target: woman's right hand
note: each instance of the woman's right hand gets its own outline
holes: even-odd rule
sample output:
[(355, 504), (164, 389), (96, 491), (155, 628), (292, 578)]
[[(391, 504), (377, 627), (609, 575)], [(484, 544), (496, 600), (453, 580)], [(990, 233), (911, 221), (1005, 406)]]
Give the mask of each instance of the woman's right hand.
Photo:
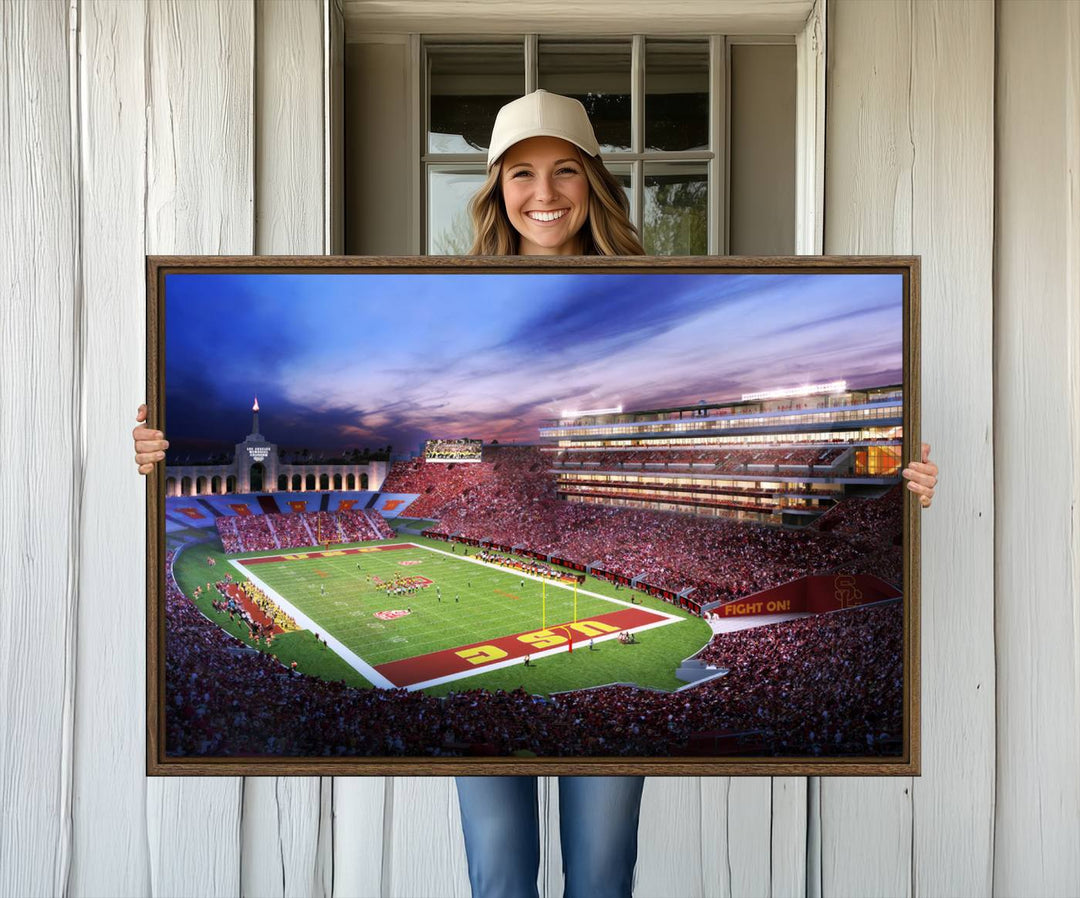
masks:
[(132, 430), (135, 452), (135, 459), (140, 474), (148, 474), (153, 468), (156, 463), (164, 460), (165, 454), (164, 450), (168, 448), (169, 444), (163, 433), (146, 427), (144, 423), (147, 417), (147, 406), (143, 403), (138, 409), (136, 420), (141, 423)]

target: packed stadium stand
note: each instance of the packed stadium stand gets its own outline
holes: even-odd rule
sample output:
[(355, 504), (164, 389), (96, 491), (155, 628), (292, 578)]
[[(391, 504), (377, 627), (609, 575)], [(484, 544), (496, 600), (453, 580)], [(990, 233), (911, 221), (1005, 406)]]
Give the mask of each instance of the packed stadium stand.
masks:
[(383, 493), (413, 494), (418, 496), (409, 507), (409, 517), (426, 518), (436, 514), (448, 501), (490, 477), (492, 473), (491, 463), (468, 463), (450, 464), (426, 461), (424, 457), (410, 460), (394, 462), (383, 485)]
[[(485, 448), (485, 465), (490, 467), (490, 475), (432, 512), (441, 520), (430, 532), (437, 535), (527, 547), (533, 551), (609, 571), (677, 594), (690, 589), (697, 606), (747, 595), (804, 576), (817, 573), (875, 573), (898, 584), (902, 575), (902, 558), (896, 536), (900, 533), (901, 489), (895, 486), (878, 499), (845, 499), (835, 512), (852, 525), (832, 532), (829, 517), (822, 528), (786, 529), (713, 517), (677, 515), (668, 512), (562, 501), (550, 468), (550, 456), (535, 447)], [(860, 526), (859, 521), (875, 521), (875, 527)]]
[(341, 543), (388, 539), (393, 537), (393, 531), (378, 512), (366, 510), (347, 510), (334, 512), (297, 512), (286, 514), (235, 515), (216, 519), (217, 530), (226, 553), (230, 554), (279, 548), (297, 548), (323, 544), (327, 542)]

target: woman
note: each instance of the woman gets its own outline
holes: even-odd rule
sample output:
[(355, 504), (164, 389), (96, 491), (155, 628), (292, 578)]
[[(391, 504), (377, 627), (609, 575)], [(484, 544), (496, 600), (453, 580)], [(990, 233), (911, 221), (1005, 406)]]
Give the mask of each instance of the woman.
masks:
[[(628, 203), (621, 187), (599, 159), (599, 146), (583, 106), (577, 100), (538, 90), (501, 108), (490, 139), (487, 180), (469, 205), (475, 232), (472, 255), (641, 255), (644, 251), (628, 215)], [(566, 897), (630, 896), (637, 851), (637, 832), (643, 777), (559, 777), (560, 825)], [(536, 777), (458, 777), (457, 784), (472, 891), (475, 898), (512, 898), (538, 895), (539, 837), (537, 782)], [(922, 458), (903, 471), (909, 487), (927, 508), (934, 495), (938, 469), (929, 459), (929, 445), (922, 445)], [(139, 471), (145, 474), (164, 458), (165, 437), (141, 424), (133, 432)], [(136, 420), (145, 422), (146, 406), (141, 406)]]

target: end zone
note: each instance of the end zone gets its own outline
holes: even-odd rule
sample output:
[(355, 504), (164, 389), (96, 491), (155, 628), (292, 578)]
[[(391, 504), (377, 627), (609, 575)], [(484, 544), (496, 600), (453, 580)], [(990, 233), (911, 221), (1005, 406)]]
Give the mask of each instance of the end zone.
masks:
[(491, 639), (481, 642), (438, 651), (377, 665), (377, 672), (396, 686), (414, 690), (469, 677), (478, 673), (522, 663), (526, 656), (537, 658), (571, 650), (571, 639), (574, 646), (584, 647), (590, 639), (601, 641), (615, 638), (623, 631), (637, 632), (678, 622), (682, 619), (643, 608), (625, 608), (573, 622), (569, 621), (551, 625), (546, 628)]

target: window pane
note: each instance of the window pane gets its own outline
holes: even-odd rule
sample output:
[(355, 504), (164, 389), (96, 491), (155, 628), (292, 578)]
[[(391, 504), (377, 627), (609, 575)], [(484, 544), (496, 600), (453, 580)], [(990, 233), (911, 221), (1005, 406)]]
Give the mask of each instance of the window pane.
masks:
[(645, 74), (645, 150), (650, 151), (672, 151), (708, 149), (709, 97), (709, 66), (708, 43), (704, 41), (684, 42), (648, 41), (646, 45)]
[(495, 117), (500, 107), (511, 100), (523, 95), (525, 90), (523, 43), (508, 44), (483, 44), (428, 47), (429, 127), (427, 146), (429, 153), (461, 153), (486, 151)]
[(542, 89), (576, 98), (583, 103), (593, 125), (602, 153), (628, 151), (631, 147), (631, 45), (630, 41), (582, 43), (552, 40), (539, 42), (538, 85)]
[(483, 166), (433, 167), (428, 170), (428, 253), (439, 255), (463, 255), (468, 253), (473, 239), (472, 226), (467, 210), (468, 201), (485, 180), (486, 174)]
[(707, 255), (708, 228), (707, 223), (707, 171), (704, 163), (648, 163), (644, 170), (644, 246), (647, 253), (654, 255)]
[(632, 211), (634, 208), (634, 196), (632, 182), (632, 167), (628, 164), (613, 164), (605, 162), (605, 166), (622, 186), (629, 202), (632, 218)]

